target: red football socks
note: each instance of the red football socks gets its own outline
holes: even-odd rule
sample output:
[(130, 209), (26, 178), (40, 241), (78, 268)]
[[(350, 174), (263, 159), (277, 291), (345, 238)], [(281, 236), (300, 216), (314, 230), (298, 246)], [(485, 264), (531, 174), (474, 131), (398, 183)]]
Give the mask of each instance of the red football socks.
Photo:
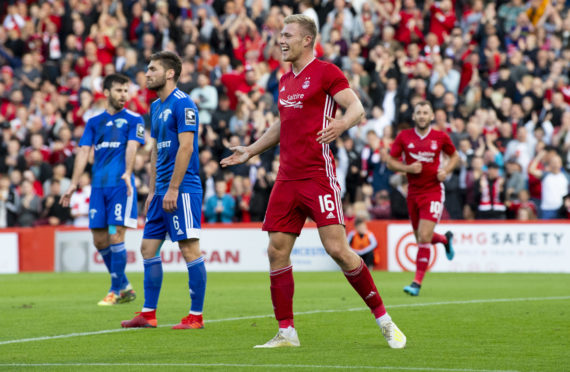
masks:
[(272, 271), (270, 273), (270, 279), (271, 285), (270, 287), (271, 295), (275, 316), (279, 324), (279, 328), (287, 328), (290, 326), (294, 326), (293, 321), (293, 307), (294, 281), (292, 271), (292, 266), (290, 266)]
[(440, 243), (443, 244), (447, 244), (448, 242), (447, 238), (445, 235), (439, 234), (434, 232), (433, 235), (431, 243), (434, 244)]
[(344, 272), (345, 277), (361, 297), (371, 310), (375, 317), (378, 318), (387, 313), (386, 311), (381, 298), (375, 285), (369, 270), (362, 260), (361, 261), (359, 267), (349, 272)]
[(418, 245), (418, 251), (416, 261), (416, 272), (414, 282), (421, 285), (423, 278), (428, 267), (431, 251), (431, 243), (423, 243)]

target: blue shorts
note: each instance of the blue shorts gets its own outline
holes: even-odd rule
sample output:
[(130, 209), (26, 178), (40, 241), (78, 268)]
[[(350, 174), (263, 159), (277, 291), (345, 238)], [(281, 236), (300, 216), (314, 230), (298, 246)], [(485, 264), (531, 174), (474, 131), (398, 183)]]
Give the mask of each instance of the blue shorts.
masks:
[(106, 228), (111, 225), (137, 228), (137, 212), (136, 189), (133, 185), (133, 191), (131, 196), (127, 196), (127, 189), (125, 184), (113, 187), (92, 188), (89, 203), (89, 228)]
[(171, 241), (177, 241), (194, 238), (199, 239), (200, 235), (201, 221), (202, 193), (179, 193), (177, 203), (177, 208), (175, 212), (171, 213), (167, 213), (162, 207), (164, 195), (155, 195), (150, 203), (144, 228), (143, 239), (152, 239), (165, 240), (168, 234)]

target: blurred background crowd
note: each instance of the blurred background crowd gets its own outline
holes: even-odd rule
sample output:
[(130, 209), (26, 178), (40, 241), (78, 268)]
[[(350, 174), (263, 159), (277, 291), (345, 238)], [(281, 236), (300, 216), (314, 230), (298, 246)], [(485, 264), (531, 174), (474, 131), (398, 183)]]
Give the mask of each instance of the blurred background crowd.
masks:
[[(75, 152), (86, 121), (104, 109), (103, 76), (117, 71), (133, 80), (128, 108), (144, 116), (148, 127), (148, 105), (157, 97), (145, 87), (144, 69), (152, 52), (171, 49), (184, 59), (179, 88), (190, 95), (198, 106), (201, 125), (199, 151), (204, 192), (204, 219), (208, 222), (262, 221), (279, 165), (278, 147), (252, 159), (248, 163), (221, 170), (219, 160), (230, 154), (228, 147), (253, 143), (278, 117), (276, 101), (280, 77), (291, 68), (280, 60), (279, 35), (286, 15), (302, 12), (315, 20), (320, 31), (315, 50), (315, 57), (332, 62), (342, 69), (366, 109), (366, 118), (332, 144), (347, 220), (361, 214), (374, 219), (406, 219), (407, 177), (389, 171), (383, 159), (399, 129), (412, 127), (412, 109), (416, 101), (428, 99), (435, 109), (434, 129), (448, 132), (461, 155), (461, 164), (445, 182), (445, 219), (548, 219), (569, 217), (570, 123), (570, 1), (552, 0), (439, 0), (223, 0), (7, 0), (0, 3), (0, 227), (72, 224), (83, 227), (88, 224), (90, 177), (84, 173), (70, 209), (59, 207), (59, 197), (69, 186)], [(136, 156), (135, 170), (140, 213), (149, 189), (149, 148), (145, 145)]]

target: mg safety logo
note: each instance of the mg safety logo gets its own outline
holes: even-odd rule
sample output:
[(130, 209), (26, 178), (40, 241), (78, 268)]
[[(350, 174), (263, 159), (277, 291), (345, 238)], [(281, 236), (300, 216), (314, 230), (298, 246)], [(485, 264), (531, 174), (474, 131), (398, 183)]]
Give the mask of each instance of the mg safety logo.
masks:
[[(398, 241), (396, 245), (395, 254), (396, 261), (403, 271), (409, 271), (414, 272), (416, 269), (416, 261), (417, 253), (418, 249), (416, 240), (413, 232), (409, 232), (403, 235)], [(430, 261), (428, 265), (428, 271), (432, 268), (435, 263), (437, 259), (437, 249), (433, 244), (432, 246), (430, 258)]]

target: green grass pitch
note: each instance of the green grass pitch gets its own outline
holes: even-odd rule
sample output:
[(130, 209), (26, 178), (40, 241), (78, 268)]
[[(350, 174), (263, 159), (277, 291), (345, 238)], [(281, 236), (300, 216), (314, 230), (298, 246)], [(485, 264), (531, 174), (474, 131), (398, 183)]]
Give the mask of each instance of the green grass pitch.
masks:
[(103, 371), (113, 370), (142, 371), (172, 370), (271, 371), (283, 370), (298, 371), (344, 370), (357, 371), (381, 370), (408, 371), (570, 371), (570, 274), (488, 274), (428, 273), (419, 298), (408, 297), (401, 289), (412, 280), (412, 273), (373, 272), (374, 278), (392, 317), (409, 339), (405, 350), (393, 350), (388, 347), (370, 313), (339, 271), (323, 273), (295, 273), (295, 322), (301, 342), (301, 348), (269, 349), (252, 349), (254, 345), (263, 343), (275, 335), (276, 327), (269, 295), (269, 281), (267, 273), (209, 273), (205, 310), (206, 327), (202, 330), (178, 331), (169, 329), (189, 311), (189, 298), (186, 273), (165, 273), (158, 313), (159, 328), (153, 329), (120, 330), (120, 321), (131, 318), (143, 305), (142, 273), (128, 275), (139, 297), (132, 303), (105, 308), (95, 305), (105, 294), (110, 282), (107, 274), (81, 273), (0, 275), (0, 370)]

